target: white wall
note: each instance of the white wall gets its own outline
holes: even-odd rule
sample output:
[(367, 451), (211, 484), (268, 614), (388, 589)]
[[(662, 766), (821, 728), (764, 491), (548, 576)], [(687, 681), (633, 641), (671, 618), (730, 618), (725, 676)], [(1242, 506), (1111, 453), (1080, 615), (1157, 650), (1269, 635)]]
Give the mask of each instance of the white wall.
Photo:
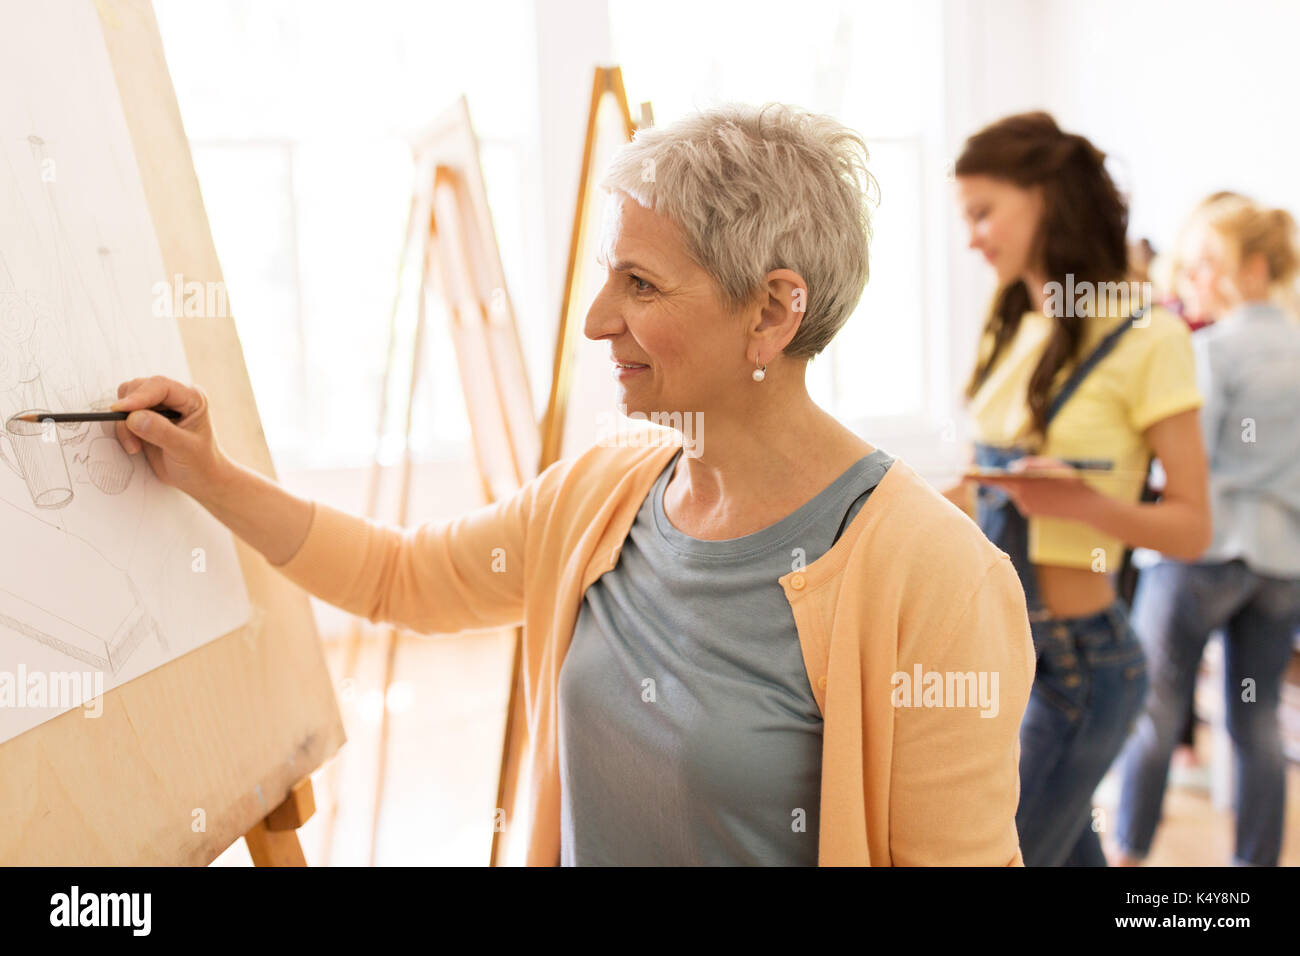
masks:
[(1132, 231), (1167, 244), (1189, 207), (1206, 194), (1225, 187), (1247, 192), (1266, 202), (1300, 211), (1300, 178), (1296, 177), (1300, 138), (1296, 99), (1300, 86), (1300, 5), (1294, 2), (1186, 0), (1177, 4), (1107, 0), (1085, 4), (1054, 1), (1046, 21), (1045, 44), (1060, 50), (1061, 62), (1049, 78), (1050, 99), (1060, 121), (1078, 129), (1129, 166), (1132, 195)]
[(1131, 231), (1164, 245), (1170, 242), (1187, 210), (1204, 195), (1223, 188), (1245, 191), (1268, 203), (1300, 211), (1300, 184), (1295, 157), (1300, 156), (1300, 125), (1296, 101), (1300, 90), (1300, 4), (1289, 0), (1184, 0), (1174, 3), (1151, 0), (976, 0), (970, 3), (950, 2), (949, 15), (973, 20), (979, 27), (956, 39), (973, 59), (969, 73), (950, 84), (952, 123), (970, 133), (981, 123), (1024, 108), (1047, 108), (1066, 129), (1086, 135), (1115, 159), (1116, 175), (1131, 194)]

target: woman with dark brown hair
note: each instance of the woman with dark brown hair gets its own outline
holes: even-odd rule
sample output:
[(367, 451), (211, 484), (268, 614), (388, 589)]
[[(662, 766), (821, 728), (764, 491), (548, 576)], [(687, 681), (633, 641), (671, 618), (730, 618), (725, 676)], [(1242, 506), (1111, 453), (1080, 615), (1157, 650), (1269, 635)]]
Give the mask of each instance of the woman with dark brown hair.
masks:
[[(1036, 677), (1020, 733), (1021, 792), (1016, 821), (1026, 865), (1106, 865), (1098, 836), (1105, 819), (1091, 809), (1091, 795), (1119, 751), (1142, 705), (1148, 684), (1143, 653), (1112, 580), (1127, 547), (1146, 547), (1193, 559), (1207, 546), (1210, 533), (1206, 469), (1198, 422), (1199, 396), (1189, 334), (1179, 319), (1151, 305), (1143, 284), (1129, 281), (1126, 204), (1104, 166), (1104, 155), (1083, 137), (1062, 131), (1048, 113), (1034, 112), (1005, 118), (969, 137), (954, 169), (971, 243), (996, 270), (998, 286), (966, 393), (975, 424), (977, 474), (946, 494), (974, 516), (990, 539), (1011, 556), (1025, 589), (1037, 659)], [(1168, 479), (1162, 501), (1138, 501), (1152, 456), (1160, 457)]]

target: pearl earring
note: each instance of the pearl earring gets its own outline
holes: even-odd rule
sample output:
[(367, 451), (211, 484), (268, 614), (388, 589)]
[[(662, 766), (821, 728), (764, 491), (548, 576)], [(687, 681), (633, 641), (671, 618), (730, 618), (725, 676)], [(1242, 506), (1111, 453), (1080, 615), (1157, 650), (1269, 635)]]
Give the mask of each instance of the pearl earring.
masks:
[(752, 374), (752, 377), (755, 382), (762, 382), (765, 378), (765, 370), (766, 366), (765, 365), (754, 370)]

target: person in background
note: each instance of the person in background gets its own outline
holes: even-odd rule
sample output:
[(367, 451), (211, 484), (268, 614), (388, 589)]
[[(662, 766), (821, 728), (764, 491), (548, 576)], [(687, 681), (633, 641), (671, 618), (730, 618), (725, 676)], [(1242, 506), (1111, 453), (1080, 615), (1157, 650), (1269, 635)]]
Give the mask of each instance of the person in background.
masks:
[(1141, 282), (1149, 282), (1151, 278), (1151, 268), (1156, 256), (1156, 250), (1148, 238), (1144, 237), (1130, 243), (1129, 248), (1130, 274), (1132, 279)]
[[(1190, 331), (1195, 332), (1209, 325), (1212, 319), (1201, 314), (1194, 296), (1187, 288), (1181, 265), (1190, 232), (1197, 215), (1211, 204), (1224, 198), (1241, 195), (1227, 190), (1214, 193), (1199, 202), (1180, 231), (1172, 253), (1163, 255), (1157, 253), (1148, 240), (1143, 239), (1131, 247), (1132, 255), (1146, 266), (1141, 278), (1153, 281), (1155, 301), (1184, 320)], [(1195, 734), (1197, 722), (1194, 687), (1183, 704), (1183, 714), (1178, 739), (1170, 765), (1181, 779), (1205, 788), (1206, 778), (1195, 749)], [(1147, 549), (1136, 549), (1126, 572), (1121, 587), (1131, 607), (1137, 581), (1143, 569), (1159, 562), (1161, 556)], [(1156, 462), (1143, 495), (1143, 500), (1157, 500), (1163, 484), (1163, 476)]]
[(1194, 220), (1185, 270), (1198, 312), (1216, 320), (1193, 338), (1205, 408), (1202, 421), (1209, 460), (1214, 535), (1208, 551), (1194, 564), (1170, 555), (1141, 574), (1132, 614), (1155, 674), (1148, 704), (1121, 756), (1122, 787), (1116, 837), (1116, 864), (1134, 865), (1147, 856), (1160, 818), (1169, 765), (1185, 700), (1191, 693), (1206, 640), (1219, 627), (1224, 633), (1227, 728), (1235, 746), (1236, 865), (1276, 865), (1281, 851), (1285, 798), (1285, 763), (1277, 718), (1283, 675), (1300, 622), (1300, 413), (1300, 324), (1277, 303), (1293, 292), (1300, 262), (1294, 219), (1285, 210), (1265, 208), (1241, 196), (1226, 196), (1205, 205)]
[[(1143, 653), (1112, 580), (1126, 546), (1146, 545), (1194, 559), (1209, 542), (1209, 514), (1190, 336), (1182, 322), (1164, 310), (1146, 308), (1139, 293), (1120, 301), (1103, 290), (1128, 287), (1127, 206), (1104, 166), (1104, 156), (1084, 137), (1062, 131), (1046, 112), (1007, 117), (969, 137), (954, 167), (971, 247), (980, 251), (996, 272), (998, 285), (967, 391), (976, 433), (975, 465), (1014, 472), (967, 479), (945, 493), (974, 516), (991, 540), (1010, 555), (1025, 588), (1038, 665), (1020, 736), (1021, 793), (1016, 819), (1025, 865), (1106, 865), (1091, 809), (1092, 793), (1119, 752), (1148, 689)], [(1169, 479), (1163, 501), (1138, 503), (1151, 455), (1162, 458)], [(1057, 478), (1017, 476), (1015, 470), (1054, 468)], [(1095, 469), (1086, 477), (1071, 473), (1071, 461)]]
[(1195, 206), (1180, 230), (1172, 253), (1164, 256), (1156, 255), (1150, 264), (1150, 277), (1156, 285), (1157, 301), (1166, 308), (1181, 316), (1191, 331), (1195, 332), (1211, 323), (1213, 318), (1202, 313), (1198, 298), (1188, 285), (1186, 273), (1183, 265), (1189, 253), (1188, 244), (1198, 218), (1213, 204), (1227, 198), (1246, 198), (1243, 194), (1227, 190), (1220, 190), (1204, 198)]

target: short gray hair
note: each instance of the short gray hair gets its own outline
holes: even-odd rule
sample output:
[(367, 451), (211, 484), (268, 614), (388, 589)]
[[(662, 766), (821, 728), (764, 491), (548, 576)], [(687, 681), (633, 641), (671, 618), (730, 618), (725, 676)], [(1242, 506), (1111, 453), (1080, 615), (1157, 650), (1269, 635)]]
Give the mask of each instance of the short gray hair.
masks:
[(632, 142), (620, 148), (599, 186), (624, 192), (644, 207), (667, 217), (683, 231), (690, 257), (714, 278), (727, 305), (735, 311), (752, 300), (769, 271), (785, 267), (800, 273), (809, 287), (801, 326), (783, 352), (788, 356), (810, 358), (823, 350), (856, 307), (869, 276), (870, 198), (876, 182), (865, 166), (870, 155), (861, 135), (830, 117), (775, 102), (757, 106), (730, 102), (688, 116), (665, 126), (638, 130)]

